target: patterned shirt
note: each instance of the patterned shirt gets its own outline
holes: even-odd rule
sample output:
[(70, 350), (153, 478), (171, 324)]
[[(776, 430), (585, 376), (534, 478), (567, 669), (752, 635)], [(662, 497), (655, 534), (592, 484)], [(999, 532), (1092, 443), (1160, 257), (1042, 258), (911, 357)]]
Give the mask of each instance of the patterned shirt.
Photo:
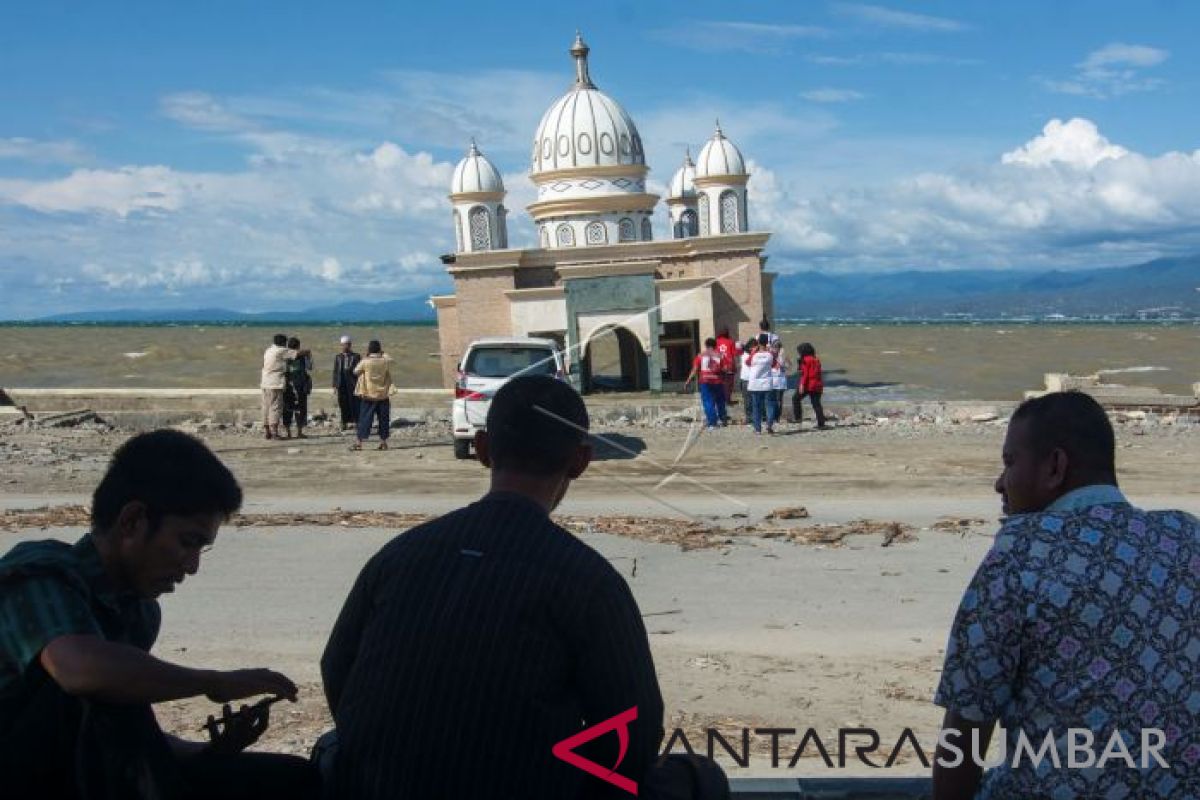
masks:
[(91, 536), (87, 534), (74, 545), (52, 540), (28, 542), (17, 545), (0, 560), (0, 731), (5, 730), (9, 710), (17, 708), (25, 697), (49, 679), (38, 660), (42, 649), (57, 637), (74, 634), (89, 634), (133, 645), (148, 651), (157, 637), (162, 616), (157, 602), (112, 589)]
[[(1005, 732), (1005, 764), (985, 774), (980, 798), (1144, 798), (1200, 796), (1200, 612), (1200, 521), (1181, 511), (1145, 511), (1132, 507), (1114, 487), (1092, 486), (1076, 491), (1043, 512), (1008, 517), (964, 594), (949, 637), (944, 668), (934, 702), (976, 722), (998, 721)], [(1068, 729), (1089, 729), (1096, 739), (1091, 748), (1097, 757), (1107, 752), (1114, 732), (1119, 731), (1136, 768), (1110, 756), (1103, 767), (1068, 769)], [(1037, 750), (1046, 740), (1052, 733), (1062, 767), (1056, 769), (1047, 755), (1036, 768), (1026, 746), (1018, 767), (1011, 767), (1021, 735)], [(1143, 730), (1161, 730), (1165, 743), (1158, 749), (1169, 770), (1142, 756)]]

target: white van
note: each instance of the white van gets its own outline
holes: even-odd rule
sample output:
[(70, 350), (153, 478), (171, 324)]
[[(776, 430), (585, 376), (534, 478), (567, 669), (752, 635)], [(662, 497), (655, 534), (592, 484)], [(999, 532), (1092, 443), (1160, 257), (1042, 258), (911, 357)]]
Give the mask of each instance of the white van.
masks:
[(452, 419), (455, 456), (460, 459), (470, 457), (471, 447), (476, 431), (484, 429), (492, 397), (510, 379), (519, 375), (548, 375), (564, 380), (566, 375), (563, 355), (554, 339), (519, 337), (488, 337), (475, 340), (467, 346), (458, 370), (452, 407)]

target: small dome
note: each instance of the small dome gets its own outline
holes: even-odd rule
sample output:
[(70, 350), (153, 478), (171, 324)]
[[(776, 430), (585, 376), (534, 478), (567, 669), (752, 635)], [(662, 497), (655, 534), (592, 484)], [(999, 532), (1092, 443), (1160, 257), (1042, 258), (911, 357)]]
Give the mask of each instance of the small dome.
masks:
[(704, 146), (697, 159), (695, 174), (696, 178), (727, 176), (743, 176), (747, 175), (744, 159), (737, 147), (725, 137), (718, 122), (713, 136)]
[(466, 155), (459, 163), (454, 170), (451, 186), (451, 194), (474, 193), (501, 193), (505, 191), (500, 174), (494, 166), (478, 149), (473, 140)]
[(589, 75), (587, 57), (590, 50), (578, 33), (570, 52), (575, 60), (576, 78), (573, 87), (552, 105), (542, 118), (534, 138), (531, 159), (531, 173), (600, 166), (645, 165), (644, 152), (640, 136), (630, 116), (616, 101), (596, 88)]
[(667, 199), (690, 199), (696, 196), (694, 181), (696, 171), (694, 163), (691, 158), (690, 150), (686, 152), (683, 164), (674, 174), (669, 184), (667, 195)]

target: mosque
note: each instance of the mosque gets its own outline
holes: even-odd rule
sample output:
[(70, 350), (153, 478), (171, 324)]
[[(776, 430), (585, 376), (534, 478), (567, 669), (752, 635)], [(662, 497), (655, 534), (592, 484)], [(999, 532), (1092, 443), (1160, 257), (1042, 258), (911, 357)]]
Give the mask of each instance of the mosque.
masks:
[(486, 336), (536, 336), (556, 339), (566, 350), (570, 381), (583, 393), (600, 388), (594, 356), (606, 336), (615, 337), (620, 373), (612, 388), (657, 391), (685, 377), (704, 340), (726, 328), (738, 342), (757, 334), (759, 320), (771, 317), (773, 273), (765, 272), (767, 232), (750, 231), (747, 192), (749, 176), (743, 155), (718, 125), (693, 162), (688, 153), (670, 181), (665, 199), (670, 221), (669, 235), (656, 237), (652, 220), (660, 196), (646, 191), (647, 167), (642, 139), (626, 109), (592, 83), (588, 62), (589, 48), (578, 34), (569, 52), (574, 60), (574, 84), (544, 114), (532, 141), (530, 177), (537, 188), (537, 199), (526, 207), (537, 229), (539, 248), (508, 248), (506, 193), (500, 174), (474, 142), (454, 170), (450, 195), (457, 252), (441, 257), (454, 283), (454, 293), (430, 298), (436, 310), (444, 383), (451, 387), (463, 350), (472, 340)]

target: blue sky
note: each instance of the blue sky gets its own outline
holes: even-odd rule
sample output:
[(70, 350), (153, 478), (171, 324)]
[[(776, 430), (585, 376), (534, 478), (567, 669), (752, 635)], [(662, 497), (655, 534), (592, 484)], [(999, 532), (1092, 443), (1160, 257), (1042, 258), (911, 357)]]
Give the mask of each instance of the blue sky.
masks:
[[(445, 196), (451, 170), (472, 135), (505, 175), (510, 207), (520, 208), (534, 196), (526, 175), (528, 143), (542, 113), (571, 83), (568, 49), (577, 26), (591, 45), (592, 78), (630, 111), (645, 141), (653, 184), (661, 190), (690, 144), (694, 152), (710, 134), (715, 116), (752, 163), (750, 220), (754, 228), (772, 230), (771, 266), (778, 271), (1073, 267), (1113, 265), (1200, 250), (1200, 58), (1192, 40), (1200, 25), (1200, 5), (1180, 2), (829, 3), (416, 3), (4, 3), (0, 22), (0, 318), (21, 318), (82, 308), (223, 306), (253, 311), (419, 294), (448, 288), (438, 255), (454, 246)], [(534, 241), (525, 214), (513, 214), (509, 239), (517, 246)]]

